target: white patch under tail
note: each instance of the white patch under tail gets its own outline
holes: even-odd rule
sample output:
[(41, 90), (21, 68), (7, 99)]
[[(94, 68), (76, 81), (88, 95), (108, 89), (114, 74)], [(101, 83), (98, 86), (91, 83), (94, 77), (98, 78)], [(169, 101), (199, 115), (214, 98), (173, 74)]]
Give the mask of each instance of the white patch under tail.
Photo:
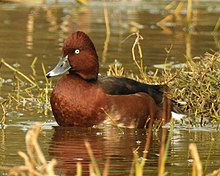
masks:
[(171, 112), (171, 115), (173, 119), (179, 121), (185, 117), (187, 116), (185, 114), (181, 114), (173, 112)]

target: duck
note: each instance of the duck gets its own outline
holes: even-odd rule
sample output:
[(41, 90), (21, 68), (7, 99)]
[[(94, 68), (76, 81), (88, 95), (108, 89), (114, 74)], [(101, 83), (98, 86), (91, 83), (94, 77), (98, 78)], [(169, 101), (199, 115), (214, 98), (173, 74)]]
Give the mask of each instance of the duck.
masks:
[(64, 74), (56, 83), (51, 93), (50, 100), (52, 111), (56, 121), (60, 126), (79, 127), (92, 127), (102, 125), (110, 125), (129, 128), (144, 128), (149, 121), (153, 122), (156, 119), (162, 119), (165, 111), (168, 116), (171, 116), (171, 109), (164, 106), (164, 93), (167, 89), (167, 85), (156, 85), (146, 84), (126, 77), (106, 76), (99, 76), (99, 61), (95, 46), (88, 35), (81, 31), (77, 31), (69, 35), (64, 41), (62, 49), (62, 55), (57, 65), (45, 75), (48, 78)]

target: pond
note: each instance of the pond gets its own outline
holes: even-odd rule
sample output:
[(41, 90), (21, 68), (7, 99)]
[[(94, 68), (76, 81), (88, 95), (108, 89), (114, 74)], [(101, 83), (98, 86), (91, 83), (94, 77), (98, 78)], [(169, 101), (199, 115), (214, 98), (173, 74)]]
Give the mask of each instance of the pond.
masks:
[[(162, 67), (165, 62), (171, 67), (182, 67), (186, 62), (186, 56), (191, 57), (202, 56), (206, 51), (219, 50), (219, 33), (213, 31), (219, 18), (220, 10), (220, 1), (193, 1), (193, 9), (190, 23), (188, 28), (186, 22), (187, 2), (183, 1), (183, 7), (178, 15), (173, 15), (179, 2), (146, 0), (116, 1), (108, 1), (104, 3), (90, 0), (86, 6), (74, 1), (54, 1), (50, 0), (42, 2), (32, 2), (20, 3), (0, 1), (0, 57), (26, 75), (34, 77), (40, 87), (44, 87), (45, 79), (42, 68), (42, 62), (47, 72), (54, 67), (60, 57), (63, 40), (73, 31), (82, 30), (90, 36), (96, 47), (100, 62), (100, 74), (105, 75), (110, 65), (116, 62), (122, 64), (127, 72), (139, 73), (132, 59), (131, 49), (136, 36), (127, 37), (138, 30), (144, 38), (141, 42), (144, 63), (149, 71)], [(43, 124), (41, 133), (39, 137), (39, 142), (45, 156), (48, 161), (54, 158), (59, 162), (56, 169), (56, 175), (74, 175), (77, 161), (82, 163), (84, 175), (88, 175), (88, 169), (90, 161), (84, 142), (85, 140), (89, 142), (99, 166), (103, 169), (105, 161), (110, 158), (109, 175), (129, 175), (134, 157), (133, 151), (137, 150), (140, 157), (142, 156), (148, 134), (145, 129), (123, 129), (123, 133), (115, 127), (97, 128), (69, 128), (59, 127), (54, 120), (51, 110), (29, 100), (39, 96), (39, 92), (33, 89), (29, 99), (23, 99), (27, 94), (22, 87), (29, 87), (25, 82), (14, 83), (19, 80), (13, 71), (2, 65), (0, 69), (0, 101), (10, 95), (23, 103), (8, 107), (7, 112), (6, 127), (0, 131), (0, 166), (10, 166), (23, 165), (23, 160), (18, 156), (17, 151), (26, 151), (25, 140), (25, 133), (38, 122)], [(220, 167), (220, 134), (216, 130), (199, 127), (184, 126), (176, 124), (170, 141), (165, 171), (170, 175), (192, 175), (192, 159), (188, 149), (190, 143), (196, 143), (205, 174), (209, 173)], [(153, 132), (144, 171), (144, 175), (156, 175), (158, 171), (158, 161), (161, 143), (161, 130)], [(7, 175), (7, 171), (0, 171), (1, 175)], [(160, 21), (166, 17), (170, 19), (167, 21)], [(37, 61), (32, 68), (32, 61)], [(1, 117), (4, 112), (0, 109)], [(58, 78), (54, 78), (53, 85)]]

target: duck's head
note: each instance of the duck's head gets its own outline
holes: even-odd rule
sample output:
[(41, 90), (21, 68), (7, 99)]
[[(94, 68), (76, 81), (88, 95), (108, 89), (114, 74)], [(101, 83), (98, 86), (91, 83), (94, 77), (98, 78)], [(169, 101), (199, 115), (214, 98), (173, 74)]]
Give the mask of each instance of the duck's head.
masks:
[(60, 75), (66, 72), (67, 70), (71, 74), (75, 74), (81, 77), (86, 80), (96, 80), (98, 75), (99, 68), (98, 57), (96, 50), (93, 43), (89, 37), (83, 32), (79, 31), (72, 33), (64, 42), (64, 44), (62, 50), (62, 56), (59, 62), (53, 70), (47, 73), (47, 78), (54, 76)]

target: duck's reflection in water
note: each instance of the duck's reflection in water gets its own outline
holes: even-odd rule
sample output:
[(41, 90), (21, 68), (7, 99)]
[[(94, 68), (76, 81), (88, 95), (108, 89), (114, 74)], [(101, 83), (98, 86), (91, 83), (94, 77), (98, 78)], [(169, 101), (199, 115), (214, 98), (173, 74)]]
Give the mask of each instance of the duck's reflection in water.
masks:
[(109, 157), (110, 159), (110, 175), (120, 175), (122, 174), (129, 175), (130, 170), (132, 165), (133, 157), (134, 159), (133, 151), (139, 147), (139, 155), (141, 156), (145, 144), (146, 138), (146, 131), (142, 129), (123, 129), (123, 133), (117, 128), (112, 127), (102, 128), (86, 128), (64, 127), (56, 126), (55, 129), (54, 134), (50, 143), (49, 152), (52, 157), (58, 160), (57, 170), (58, 170), (57, 174), (62, 175), (76, 175), (76, 163), (79, 162), (82, 164), (83, 175), (89, 175), (89, 166), (91, 162), (91, 158), (89, 157), (88, 152), (85, 146), (85, 141), (87, 141), (91, 144), (92, 151), (98, 164), (100, 169), (103, 170), (104, 164)]

